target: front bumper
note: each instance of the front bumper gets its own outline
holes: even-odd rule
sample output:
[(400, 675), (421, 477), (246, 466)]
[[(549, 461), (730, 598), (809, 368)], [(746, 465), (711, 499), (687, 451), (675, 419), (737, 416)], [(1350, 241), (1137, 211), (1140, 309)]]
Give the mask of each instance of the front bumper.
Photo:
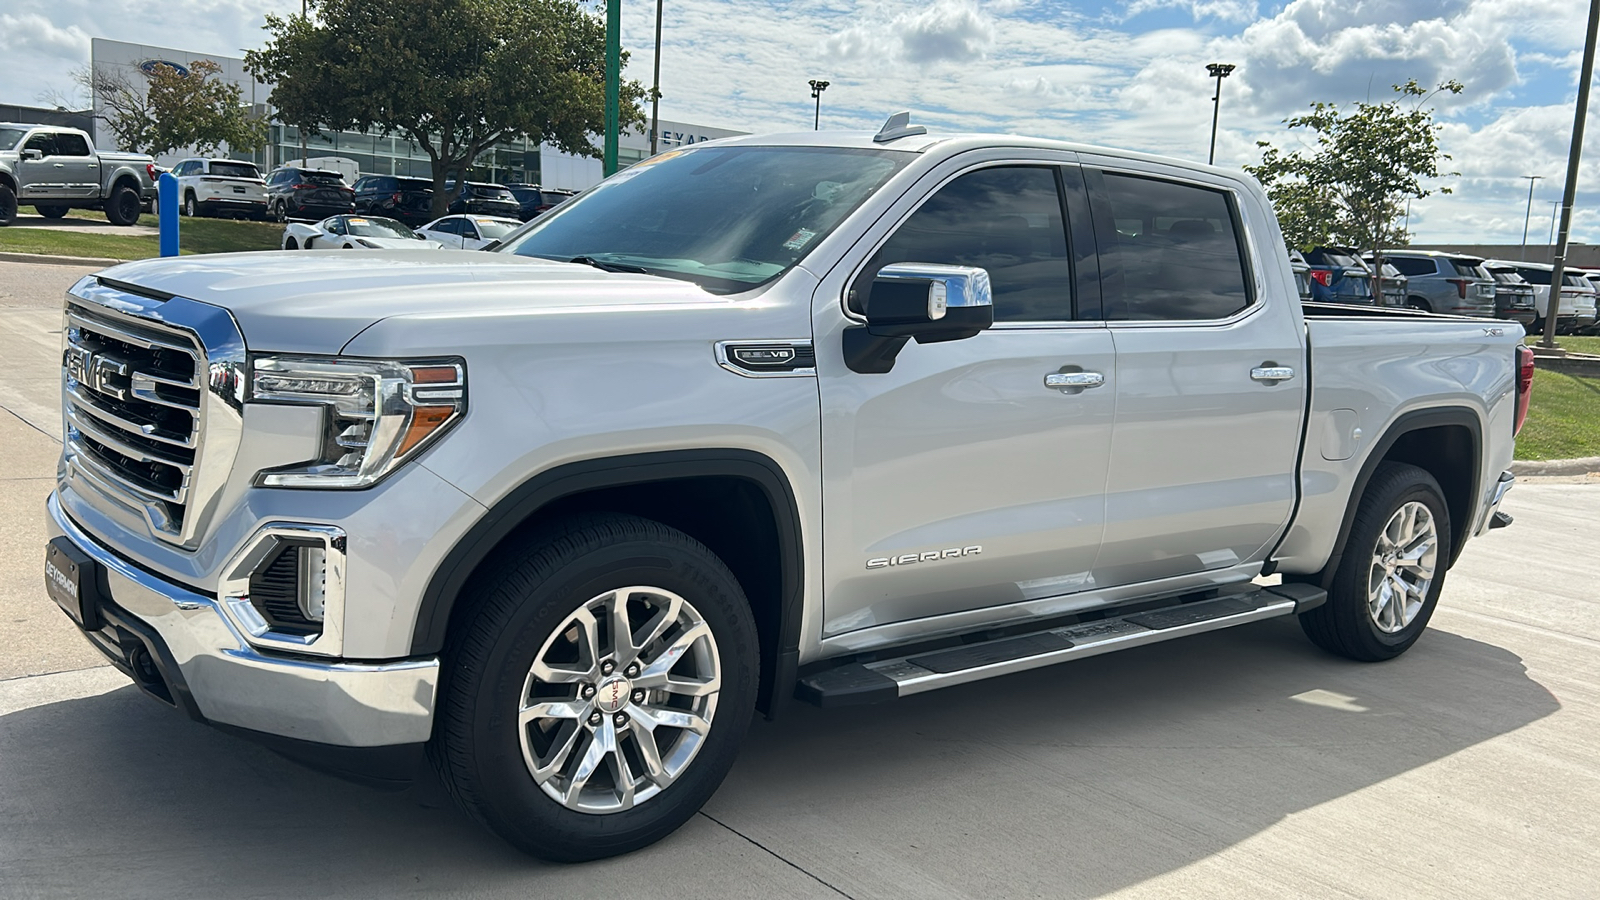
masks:
[(382, 663), (349, 663), (263, 652), (250, 646), (222, 612), (217, 599), (159, 579), (104, 548), (65, 515), (54, 493), (48, 500), (51, 538), (65, 536), (100, 569), (99, 591), (106, 627), (85, 633), (91, 643), (148, 692), (201, 720), (310, 743), (350, 747), (376, 747), (427, 742), (430, 735), (441, 663), (435, 657)]

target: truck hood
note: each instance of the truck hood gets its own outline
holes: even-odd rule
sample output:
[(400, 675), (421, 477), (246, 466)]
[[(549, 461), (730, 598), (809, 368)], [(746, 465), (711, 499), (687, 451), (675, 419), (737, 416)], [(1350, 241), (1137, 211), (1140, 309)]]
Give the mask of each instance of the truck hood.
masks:
[(100, 272), (101, 278), (230, 309), (252, 351), (334, 354), (372, 323), (394, 316), (454, 313), (620, 309), (651, 305), (703, 305), (729, 302), (688, 282), (651, 275), (606, 272), (589, 266), (477, 251), (413, 249), (409, 250), (341, 250), (322, 253), (262, 252), (190, 256), (131, 262)]

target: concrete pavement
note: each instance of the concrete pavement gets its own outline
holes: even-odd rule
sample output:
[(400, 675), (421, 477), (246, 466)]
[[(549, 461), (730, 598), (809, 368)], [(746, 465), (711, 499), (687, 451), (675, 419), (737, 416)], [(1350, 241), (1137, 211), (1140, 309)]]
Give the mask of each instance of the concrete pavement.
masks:
[(160, 707), (103, 665), (45, 596), (41, 583), (42, 509), (58, 450), (54, 374), (60, 292), (81, 273), (0, 267), (0, 524), (0, 897), (353, 897), (437, 896), (834, 897), (1596, 897), (1600, 872), (1600, 603), (1596, 599), (1600, 485), (1520, 483), (1505, 503), (1517, 524), (1473, 541), (1450, 576), (1431, 631), (1403, 658), (1377, 666), (1350, 663), (1316, 651), (1291, 621), (1278, 620), (922, 695), (880, 707), (827, 711), (798, 706), (777, 723), (757, 722), (730, 780), (688, 826), (656, 846), (621, 859), (559, 868), (521, 858), (455, 810), (432, 782), (387, 794), (333, 780)]

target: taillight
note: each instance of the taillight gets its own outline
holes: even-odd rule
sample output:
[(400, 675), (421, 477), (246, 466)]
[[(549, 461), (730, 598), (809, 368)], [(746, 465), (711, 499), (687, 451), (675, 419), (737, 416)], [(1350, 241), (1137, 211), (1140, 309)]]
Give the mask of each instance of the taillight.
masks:
[(1528, 414), (1531, 396), (1531, 391), (1535, 370), (1535, 357), (1533, 349), (1525, 345), (1518, 345), (1516, 349), (1517, 353), (1517, 393), (1514, 434), (1520, 433)]
[(152, 182), (157, 182), (161, 173), (157, 166), (152, 163), (145, 166), (148, 176)]
[(1465, 300), (1467, 297), (1467, 286), (1472, 283), (1469, 279), (1446, 279), (1451, 283), (1457, 286), (1459, 298)]
[(1331, 287), (1332, 277), (1332, 273), (1330, 270), (1316, 269), (1312, 269), (1310, 273), (1311, 278), (1320, 284), (1326, 287)]
[(316, 189), (317, 185), (309, 183), (298, 183), (291, 186), (290, 190)]
[(390, 196), (390, 202), (394, 204), (400, 204), (402, 197), (402, 193), (396, 192)]

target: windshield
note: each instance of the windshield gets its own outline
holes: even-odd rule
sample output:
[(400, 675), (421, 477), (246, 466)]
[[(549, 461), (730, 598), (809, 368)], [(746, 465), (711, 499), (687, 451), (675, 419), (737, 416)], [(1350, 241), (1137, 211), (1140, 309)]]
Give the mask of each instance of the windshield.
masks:
[(1563, 281), (1567, 286), (1584, 287), (1592, 287), (1591, 284), (1583, 274), (1564, 273)]
[(27, 133), (25, 129), (9, 128), (0, 128), (0, 150), (12, 150), (18, 142)]
[(509, 222), (492, 219), (476, 219), (472, 219), (476, 224), (482, 238), (499, 239), (509, 234), (523, 223), (517, 222)]
[(240, 162), (224, 162), (212, 161), (209, 168), (210, 174), (218, 176), (257, 179), (261, 178), (259, 172), (253, 164)]
[(514, 201), (515, 199), (509, 190), (501, 187), (485, 186), (475, 186), (470, 186), (470, 190), (473, 196), (482, 199), (503, 200)]
[(382, 238), (421, 238), (408, 227), (397, 221), (385, 218), (352, 218), (347, 220), (348, 235)]
[(649, 273), (691, 281), (716, 294), (743, 291), (768, 282), (791, 268), (915, 155), (900, 151), (815, 147), (708, 147), (665, 152), (619, 173), (535, 221), (537, 225), (496, 252), (568, 261), (581, 257), (644, 268)]

